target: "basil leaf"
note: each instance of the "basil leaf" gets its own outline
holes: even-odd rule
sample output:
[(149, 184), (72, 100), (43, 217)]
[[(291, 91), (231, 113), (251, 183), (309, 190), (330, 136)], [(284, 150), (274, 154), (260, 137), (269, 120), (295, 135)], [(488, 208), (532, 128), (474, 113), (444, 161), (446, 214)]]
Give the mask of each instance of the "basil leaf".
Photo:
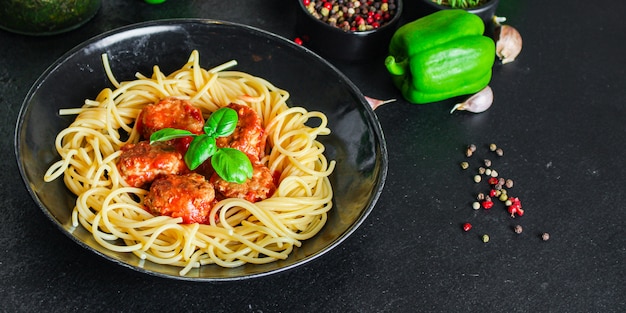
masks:
[(166, 128), (155, 132), (150, 136), (150, 144), (161, 141), (167, 141), (173, 139), (181, 138), (191, 136), (196, 136), (189, 131), (171, 128)]
[(207, 135), (215, 138), (220, 137), (228, 136), (233, 133), (236, 127), (238, 120), (238, 115), (236, 111), (230, 108), (224, 107), (212, 113), (206, 122), (204, 128), (204, 130)]
[(232, 183), (243, 183), (248, 179), (252, 177), (253, 170), (251, 162), (246, 154), (236, 149), (230, 148), (221, 148), (215, 152), (211, 159), (211, 164), (218, 175), (225, 180)]
[(215, 138), (209, 136), (203, 135), (199, 135), (194, 138), (191, 142), (187, 151), (184, 157), (185, 162), (190, 170), (194, 170), (215, 153), (217, 149)]

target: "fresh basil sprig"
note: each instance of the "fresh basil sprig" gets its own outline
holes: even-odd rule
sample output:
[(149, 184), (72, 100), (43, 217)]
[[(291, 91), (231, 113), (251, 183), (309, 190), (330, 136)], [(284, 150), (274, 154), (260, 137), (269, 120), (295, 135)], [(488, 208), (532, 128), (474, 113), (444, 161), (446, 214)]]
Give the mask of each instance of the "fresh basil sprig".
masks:
[(216, 142), (216, 138), (231, 135), (235, 130), (238, 120), (238, 116), (236, 111), (230, 108), (221, 108), (210, 115), (209, 119), (205, 122), (204, 129), (205, 134), (195, 135), (189, 131), (171, 128), (165, 128), (153, 133), (150, 137), (150, 144), (161, 141), (166, 141), (179, 138), (189, 137), (193, 137), (188, 149), (184, 157), (185, 162), (191, 170), (195, 169), (208, 159), (211, 158), (211, 164), (218, 175), (223, 179), (229, 182), (242, 183), (252, 177), (253, 169), (250, 161), (246, 154), (236, 149), (230, 148), (218, 148)]

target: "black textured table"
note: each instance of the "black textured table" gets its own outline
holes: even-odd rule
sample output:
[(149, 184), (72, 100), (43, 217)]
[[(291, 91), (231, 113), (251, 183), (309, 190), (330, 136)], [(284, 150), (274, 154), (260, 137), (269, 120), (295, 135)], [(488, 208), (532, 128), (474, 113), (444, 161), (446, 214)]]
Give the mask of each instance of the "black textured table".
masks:
[[(332, 60), (368, 97), (399, 100), (376, 109), (390, 152), (389, 171), (384, 191), (365, 223), (339, 247), (311, 263), (283, 273), (256, 279), (224, 283), (194, 283), (160, 278), (125, 269), (84, 249), (62, 234), (34, 203), (21, 180), (14, 155), (13, 135), (19, 108), (31, 85), (49, 64), (76, 45), (107, 30), (142, 21), (178, 17), (198, 17), (224, 20), (254, 26), (291, 39), (295, 36), (295, 0), (231, 1), (172, 0), (160, 5), (150, 5), (138, 0), (106, 0), (95, 19), (75, 31), (48, 37), (31, 37), (0, 31), (0, 96), (2, 151), (0, 182), (2, 221), (0, 225), (0, 306), (5, 312), (26, 311), (57, 312), (84, 311), (128, 312), (152, 311), (271, 312), (403, 312), (426, 311), (453, 312), (626, 312), (626, 233), (625, 228), (626, 200), (626, 74), (624, 65), (626, 29), (623, 19), (626, 2), (614, 0), (610, 5), (587, 2), (501, 0), (497, 15), (508, 17), (508, 23), (519, 29), (524, 39), (524, 50), (514, 63), (495, 66), (491, 86), (495, 93), (495, 105), (483, 114), (449, 113), (453, 101), (421, 106), (406, 104), (392, 86), (380, 59), (356, 65)], [(494, 159), (501, 174), (515, 179), (514, 193), (522, 199), (525, 215), (512, 220), (503, 209), (473, 211), (471, 205), (477, 190), (470, 171), (460, 170), (466, 145), (476, 143), (481, 154), (489, 155), (486, 145), (495, 143), (504, 150), (504, 156)], [(519, 236), (511, 228), (517, 223), (525, 228)], [(466, 234), (461, 226), (466, 221), (474, 225)], [(551, 234), (547, 242), (540, 237), (543, 232)], [(480, 237), (485, 233), (491, 237), (485, 244)]]

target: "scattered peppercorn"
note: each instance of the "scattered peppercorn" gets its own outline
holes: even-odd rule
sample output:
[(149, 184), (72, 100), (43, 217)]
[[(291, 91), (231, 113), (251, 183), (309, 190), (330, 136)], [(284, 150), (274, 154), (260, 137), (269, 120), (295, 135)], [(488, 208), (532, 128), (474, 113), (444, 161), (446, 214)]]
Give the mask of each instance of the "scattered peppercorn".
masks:
[(550, 236), (549, 233), (545, 232), (541, 235), (542, 240), (545, 241), (549, 240)]
[(466, 232), (468, 232), (470, 229), (471, 231), (472, 225), (469, 223), (464, 223), (463, 226), (463, 230)]
[(512, 188), (514, 183), (512, 179), (507, 179), (505, 182), (505, 186), (510, 189), (511, 188)]
[(474, 210), (476, 210), (480, 209), (481, 206), (479, 202), (477, 201), (476, 201), (472, 203), (472, 206)]
[(371, 30), (379, 28), (390, 22), (396, 14), (397, 7), (396, 0), (381, 0), (377, 1), (369, 0), (302, 0), (303, 4), (309, 13), (314, 17), (334, 27), (347, 31), (354, 31), (354, 32)]
[[(488, 210), (492, 208), (496, 199), (505, 205), (505, 208), (512, 218), (524, 216), (524, 211), (520, 199), (509, 194), (506, 189), (511, 189), (514, 185), (513, 180), (501, 177), (497, 170), (493, 168), (494, 162), (489, 158), (484, 158), (481, 166), (478, 166), (478, 174), (473, 176), (474, 182), (479, 183), (483, 180), (483, 174), (490, 188), (485, 192), (481, 192), (477, 193), (476, 200), (472, 202), (472, 208), (475, 210), (483, 209)], [(467, 157), (478, 155), (475, 144), (471, 144), (466, 147), (465, 153)], [(494, 152), (499, 156), (503, 156), (503, 150), (494, 143), (490, 143), (488, 147), (490, 151)], [(523, 230), (521, 225), (515, 225), (512, 230), (519, 235)], [(469, 162), (463, 161), (460, 166), (465, 170), (470, 167)], [(549, 239), (549, 235), (544, 232), (541, 236), (544, 241)], [(489, 242), (489, 237), (486, 233), (482, 238), (484, 242)], [(468, 231), (466, 224), (470, 223), (465, 223), (463, 230)]]

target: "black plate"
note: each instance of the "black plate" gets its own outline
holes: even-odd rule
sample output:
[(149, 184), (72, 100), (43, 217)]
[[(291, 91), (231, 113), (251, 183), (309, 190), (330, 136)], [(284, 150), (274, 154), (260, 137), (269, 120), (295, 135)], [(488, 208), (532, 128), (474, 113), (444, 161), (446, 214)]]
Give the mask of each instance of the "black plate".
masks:
[[(66, 54), (45, 71), (30, 90), (23, 104), (17, 121), (15, 143), (19, 169), (30, 193), (42, 210), (63, 232), (82, 246), (116, 263), (141, 272), (177, 279), (207, 281), (234, 280), (261, 276), (293, 268), (316, 258), (335, 247), (350, 235), (364, 220), (374, 206), (382, 190), (386, 176), (388, 158), (383, 133), (375, 115), (362, 94), (342, 73), (314, 53), (285, 39), (264, 31), (243, 25), (209, 20), (186, 19), (148, 22), (129, 26), (100, 35), (78, 46)], [(69, 192), (60, 178), (50, 183), (43, 182), (44, 173), (59, 157), (54, 148), (55, 135), (71, 123), (73, 117), (59, 117), (58, 109), (81, 106), (86, 98), (93, 99), (103, 87), (111, 87), (102, 68), (101, 53), (108, 53), (113, 73), (119, 81), (132, 80), (136, 72), (151, 76), (153, 66), (157, 65), (167, 74), (181, 67), (194, 49), (199, 50), (202, 67), (209, 68), (233, 59), (239, 62), (235, 69), (261, 77), (290, 92), (289, 105), (323, 112), (328, 116), (331, 135), (319, 139), (327, 148), (326, 157), (337, 161), (337, 166), (331, 178), (334, 194), (334, 206), (329, 215), (328, 222), (321, 232), (294, 250), (288, 259), (264, 265), (245, 265), (231, 270), (212, 265), (191, 270), (184, 278), (178, 275), (180, 268), (143, 261), (129, 253), (117, 253), (105, 249), (95, 242), (90, 233), (80, 226), (76, 228), (72, 227), (70, 216), (76, 197)]]

